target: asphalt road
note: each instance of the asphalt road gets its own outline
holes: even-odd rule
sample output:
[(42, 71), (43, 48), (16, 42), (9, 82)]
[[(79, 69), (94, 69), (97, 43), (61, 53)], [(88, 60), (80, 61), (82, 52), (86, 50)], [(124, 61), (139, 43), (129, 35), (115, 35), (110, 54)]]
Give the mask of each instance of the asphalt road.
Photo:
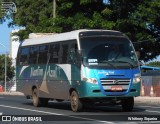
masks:
[[(71, 111), (70, 104), (68, 101), (62, 102), (50, 101), (47, 107), (33, 107), (32, 102), (32, 100), (28, 100), (23, 96), (9, 96), (3, 95), (5, 96), (0, 96), (0, 120), (4, 120), (0, 122), (1, 123), (8, 124), (17, 123), (21, 124), (23, 120), (24, 122), (22, 123), (35, 123), (37, 124), (37, 122), (31, 122), (34, 121), (38, 121), (38, 123), (43, 124), (48, 124), (52, 123), (63, 124), (93, 124), (110, 123), (108, 124), (123, 123), (121, 124), (128, 123), (126, 124), (131, 123), (131, 124), (138, 123), (147, 123), (152, 121), (152, 122), (156, 123), (160, 123), (160, 105), (156, 105), (144, 103), (135, 103), (135, 106), (132, 112), (123, 112), (121, 108), (121, 106), (115, 106), (111, 105), (105, 106), (90, 106), (85, 109), (81, 112), (76, 112), (76, 113)], [(6, 121), (8, 120), (12, 120), (12, 122)]]

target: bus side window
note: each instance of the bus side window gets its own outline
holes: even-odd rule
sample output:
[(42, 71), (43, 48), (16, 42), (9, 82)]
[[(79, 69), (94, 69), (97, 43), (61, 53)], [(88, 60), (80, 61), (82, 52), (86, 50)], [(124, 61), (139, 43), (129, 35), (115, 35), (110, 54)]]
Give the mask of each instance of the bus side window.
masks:
[(48, 54), (49, 46), (47, 45), (43, 45), (45, 46), (39, 46), (39, 51), (38, 60), (38, 64), (46, 64), (48, 59)]
[(21, 65), (27, 65), (28, 63), (29, 49), (28, 47), (24, 48), (21, 48), (20, 52), (20, 56), (19, 63)]
[(68, 59), (67, 61), (68, 57), (68, 49), (69, 45), (67, 44), (62, 44), (62, 58), (61, 63), (63, 64), (67, 64), (68, 63)]
[(54, 44), (50, 45), (50, 51), (49, 49), (50, 57), (49, 63), (59, 63), (59, 56), (60, 58), (59, 54), (60, 48), (60, 44)]
[(29, 64), (37, 64), (38, 50), (38, 46), (32, 46), (34, 47), (30, 47), (29, 56)]
[(70, 47), (68, 55), (68, 62), (71, 64), (77, 64), (77, 56), (78, 50), (77, 45), (78, 44), (74, 43), (70, 45)]

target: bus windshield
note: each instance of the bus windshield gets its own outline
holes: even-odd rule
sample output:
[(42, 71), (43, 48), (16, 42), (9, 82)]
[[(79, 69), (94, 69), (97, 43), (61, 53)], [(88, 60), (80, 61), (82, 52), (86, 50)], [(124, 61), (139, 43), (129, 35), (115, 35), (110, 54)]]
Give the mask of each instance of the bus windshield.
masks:
[(80, 40), (80, 44), (83, 58), (83, 62), (84, 66), (95, 67), (99, 67), (104, 66), (108, 68), (114, 68), (112, 69), (119, 68), (133, 68), (138, 67), (138, 61), (133, 47), (131, 43), (127, 38), (123, 37), (113, 37), (101, 36), (97, 36), (95, 37), (81, 37)]

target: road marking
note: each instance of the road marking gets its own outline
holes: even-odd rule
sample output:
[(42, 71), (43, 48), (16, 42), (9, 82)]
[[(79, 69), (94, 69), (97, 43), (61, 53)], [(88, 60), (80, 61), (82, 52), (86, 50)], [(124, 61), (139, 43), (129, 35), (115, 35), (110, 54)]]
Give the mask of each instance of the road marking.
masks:
[(61, 115), (63, 114), (53, 113), (49, 112), (41, 111), (30, 109), (22, 108), (10, 106), (0, 105), (2, 107), (16, 109), (23, 110), (37, 112), (46, 114), (57, 115)]
[(102, 123), (115, 124), (116, 124), (116, 123), (108, 121), (105, 121), (93, 119), (81, 117), (71, 116), (62, 114), (49, 112), (36, 110), (23, 108), (16, 107), (3, 105), (0, 105), (0, 107), (10, 108), (15, 109), (27, 111), (29, 111), (41, 113), (53, 115), (56, 115), (68, 117), (80, 119), (91, 121), (97, 121)]
[(137, 106), (139, 107), (143, 107), (154, 108), (160, 108), (160, 107), (156, 106), (158, 107), (148, 106)]
[(159, 111), (156, 111), (144, 110), (148, 112), (160, 113)]
[[(144, 107), (149, 108), (160, 108), (160, 107), (147, 106), (137, 106), (140, 107), (146, 108)], [(160, 113), (159, 111), (157, 111), (145, 110), (145, 111), (149, 112), (153, 112)]]

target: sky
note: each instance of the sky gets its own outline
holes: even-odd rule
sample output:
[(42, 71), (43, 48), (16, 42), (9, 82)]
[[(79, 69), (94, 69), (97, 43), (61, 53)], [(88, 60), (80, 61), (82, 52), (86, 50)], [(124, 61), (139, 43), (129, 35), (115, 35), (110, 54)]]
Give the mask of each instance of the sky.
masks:
[(0, 25), (0, 44), (4, 44), (3, 45), (7, 48), (6, 49), (1, 45), (0, 46), (0, 54), (5, 54), (7, 50), (7, 53), (11, 52), (10, 51), (10, 32), (15, 29), (19, 29), (19, 27), (9, 28), (8, 26), (8, 22), (9, 24), (10, 20), (7, 20), (7, 21), (1, 24)]

